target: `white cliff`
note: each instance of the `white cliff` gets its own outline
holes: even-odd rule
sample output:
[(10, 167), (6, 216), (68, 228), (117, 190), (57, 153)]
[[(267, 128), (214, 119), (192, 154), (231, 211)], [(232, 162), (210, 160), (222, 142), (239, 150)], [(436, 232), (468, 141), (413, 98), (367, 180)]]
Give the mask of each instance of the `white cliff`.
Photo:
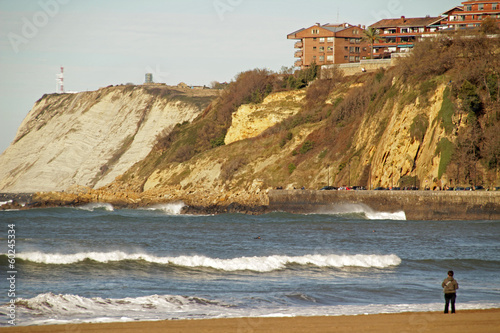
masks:
[(212, 91), (202, 91), (194, 93), (187, 90), (183, 91), (164, 86), (119, 86), (105, 88), (92, 92), (58, 95), (46, 95), (36, 103), (21, 125), (13, 142), (0, 157), (0, 192), (24, 192), (63, 191), (75, 185), (96, 188), (107, 185), (137, 162), (145, 158), (157, 140), (157, 135), (169, 133), (176, 124), (193, 120), (216, 94)]

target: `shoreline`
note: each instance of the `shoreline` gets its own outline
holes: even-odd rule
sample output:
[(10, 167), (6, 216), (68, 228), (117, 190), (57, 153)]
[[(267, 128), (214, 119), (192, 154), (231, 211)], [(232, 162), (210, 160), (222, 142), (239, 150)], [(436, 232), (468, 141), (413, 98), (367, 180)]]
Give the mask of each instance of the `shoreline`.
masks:
[(30, 332), (111, 332), (146, 332), (151, 333), (168, 331), (169, 333), (178, 332), (271, 332), (275, 333), (296, 332), (366, 332), (375, 333), (398, 332), (417, 332), (440, 333), (446, 332), (461, 333), (478, 332), (487, 333), (500, 332), (500, 308), (477, 310), (466, 310), (460, 311), (459, 306), (456, 314), (444, 314), (440, 312), (406, 312), (400, 313), (345, 316), (297, 317), (255, 317), (219, 319), (198, 319), (126, 322), (70, 324), (29, 326), (1, 327), (0, 331), (25, 333)]
[(176, 195), (167, 199), (162, 196), (131, 192), (123, 193), (119, 192), (103, 192), (91, 190), (91, 194), (85, 193), (54, 192), (42, 193), (0, 193), (0, 202), (8, 202), (0, 207), (0, 211), (5, 210), (21, 210), (43, 208), (68, 207), (73, 208), (96, 203), (107, 203), (118, 209), (129, 209), (148, 208), (152, 206), (179, 203), (184, 203), (181, 214), (202, 215), (214, 215), (230, 213), (240, 213), (250, 215), (259, 215), (274, 212), (286, 212), (300, 214), (322, 213), (326, 214), (345, 211), (345, 207), (353, 207), (357, 210), (384, 213), (404, 212), (407, 220), (500, 220), (500, 191), (463, 191), (459, 192), (437, 191), (336, 191), (304, 190), (270, 190), (265, 192), (266, 200), (261, 199), (243, 200), (236, 202), (225, 197), (204, 202), (194, 197)]

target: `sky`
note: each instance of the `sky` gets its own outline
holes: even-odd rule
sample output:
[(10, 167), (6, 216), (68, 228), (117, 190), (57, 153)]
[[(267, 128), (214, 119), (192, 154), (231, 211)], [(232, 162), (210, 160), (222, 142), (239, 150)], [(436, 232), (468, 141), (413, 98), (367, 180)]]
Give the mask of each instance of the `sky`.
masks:
[(230, 82), (238, 73), (256, 68), (266, 68), (277, 72), (284, 66), (291, 67), (294, 63), (294, 41), (286, 38), (287, 34), (320, 23), (344, 23), (369, 25), (386, 18), (436, 16), (460, 4), (461, 0), (360, 0), (354, 1), (326, 0), (78, 0), (0, 0), (0, 154), (8, 147), (16, 135), (17, 129), (36, 101), (45, 94), (56, 92), (56, 75), (64, 65), (65, 91), (89, 91), (112, 85), (131, 83), (142, 84), (146, 72), (153, 73), (153, 81), (173, 85), (184, 82), (190, 85), (210, 85), (212, 81)]

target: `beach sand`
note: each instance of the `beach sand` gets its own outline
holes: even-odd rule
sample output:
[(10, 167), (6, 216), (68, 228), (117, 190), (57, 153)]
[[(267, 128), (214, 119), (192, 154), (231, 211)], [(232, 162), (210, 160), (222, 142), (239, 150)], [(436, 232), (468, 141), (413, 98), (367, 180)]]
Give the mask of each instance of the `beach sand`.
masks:
[(358, 332), (383, 333), (426, 332), (430, 333), (437, 332), (469, 333), (473, 332), (488, 333), (500, 333), (500, 309), (490, 309), (488, 310), (478, 310), (460, 311), (455, 314), (444, 314), (440, 312), (405, 313), (349, 316), (309, 317), (275, 318), (247, 318), (192, 320), (176, 320), (145, 322), (136, 322), (42, 326), (23, 326), (7, 328), (0, 328), (0, 331), (11, 332), (35, 332), (46, 333), (63, 332), (68, 333), (101, 332), (121, 333), (144, 332), (150, 333), (163, 332), (173, 333), (178, 332), (215, 332), (219, 333), (230, 332), (250, 333), (265, 332), (281, 333), (300, 332), (343, 332), (354, 333)]

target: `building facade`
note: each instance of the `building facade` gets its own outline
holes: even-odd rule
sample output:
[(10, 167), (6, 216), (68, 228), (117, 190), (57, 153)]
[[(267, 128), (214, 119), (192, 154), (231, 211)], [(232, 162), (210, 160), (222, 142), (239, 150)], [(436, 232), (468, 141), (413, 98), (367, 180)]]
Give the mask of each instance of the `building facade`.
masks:
[(462, 29), (479, 27), (484, 19), (489, 17), (500, 23), (500, 0), (494, 1), (466, 1), (462, 2), (462, 6), (458, 6), (442, 14), (446, 17), (442, 24), (449, 28), (457, 30)]
[(295, 57), (299, 59), (295, 62), (295, 66), (303, 69), (308, 67), (314, 63), (318, 65), (353, 63), (359, 62), (369, 56), (369, 43), (363, 41), (363, 35), (364, 27), (351, 25), (346, 23), (334, 25), (329, 24), (321, 25), (319, 23), (308, 28), (301, 29), (288, 35), (287, 38), (293, 40), (298, 40), (295, 44)]
[(390, 58), (392, 53), (404, 53), (409, 51), (419, 39), (434, 34), (443, 29), (441, 23), (445, 18), (441, 17), (407, 18), (403, 15), (401, 18), (393, 19), (384, 19), (377, 22), (369, 27), (378, 30), (380, 36), (380, 40), (374, 43), (374, 47), (373, 58)]

